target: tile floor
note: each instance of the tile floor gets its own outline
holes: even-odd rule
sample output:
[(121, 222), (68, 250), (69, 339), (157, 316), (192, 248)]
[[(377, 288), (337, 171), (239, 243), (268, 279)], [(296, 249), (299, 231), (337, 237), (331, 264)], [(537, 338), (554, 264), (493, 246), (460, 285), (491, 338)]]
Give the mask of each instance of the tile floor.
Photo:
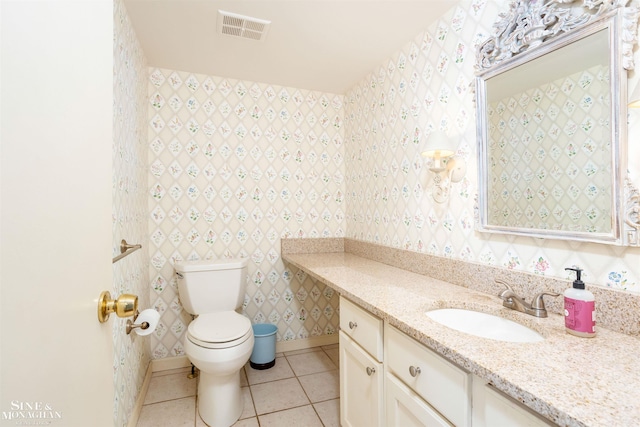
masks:
[[(253, 370), (248, 363), (241, 371), (241, 384), (245, 402), (244, 412), (234, 427), (339, 427), (339, 355), (338, 344), (276, 354), (276, 365), (268, 370)], [(175, 427), (207, 427), (197, 412), (196, 385), (198, 380), (187, 378), (190, 368), (158, 372), (153, 374), (138, 422), (137, 427), (156, 427), (160, 426)]]

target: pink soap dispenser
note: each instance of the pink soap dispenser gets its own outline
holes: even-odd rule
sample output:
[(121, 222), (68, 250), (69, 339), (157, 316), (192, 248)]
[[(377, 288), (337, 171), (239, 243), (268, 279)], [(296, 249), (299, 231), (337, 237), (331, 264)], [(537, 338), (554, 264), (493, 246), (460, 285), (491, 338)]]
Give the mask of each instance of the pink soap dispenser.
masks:
[(565, 330), (570, 334), (581, 337), (593, 337), (596, 335), (595, 326), (595, 299), (593, 294), (589, 291), (585, 290), (585, 285), (581, 278), (581, 274), (582, 270), (578, 268), (565, 268), (565, 270), (571, 270), (576, 272), (577, 278), (573, 283), (573, 287), (566, 290), (564, 296)]

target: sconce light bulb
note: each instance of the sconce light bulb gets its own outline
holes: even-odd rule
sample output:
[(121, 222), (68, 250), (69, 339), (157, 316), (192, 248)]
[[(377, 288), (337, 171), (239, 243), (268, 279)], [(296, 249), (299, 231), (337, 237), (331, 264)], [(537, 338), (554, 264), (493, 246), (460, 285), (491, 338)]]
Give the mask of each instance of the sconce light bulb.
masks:
[(443, 163), (443, 159), (438, 155), (437, 155), (433, 157), (433, 164), (430, 170), (434, 172), (440, 172), (445, 170), (444, 164)]

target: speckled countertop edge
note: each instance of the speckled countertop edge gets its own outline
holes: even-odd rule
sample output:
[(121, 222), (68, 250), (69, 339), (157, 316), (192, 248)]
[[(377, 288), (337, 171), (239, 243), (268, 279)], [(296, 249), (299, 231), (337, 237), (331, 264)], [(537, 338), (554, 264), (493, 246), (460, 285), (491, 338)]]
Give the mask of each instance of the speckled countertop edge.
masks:
[[(503, 308), (497, 297), (347, 253), (335, 252), (329, 253), (282, 253), (286, 261), (336, 290), (341, 294), (470, 372), (492, 383), (495, 387), (521, 402), (548, 419), (561, 426), (634, 426), (640, 418), (640, 364), (636, 361), (640, 352), (640, 339), (600, 328), (595, 339), (578, 338), (564, 333), (563, 317), (552, 313), (548, 319), (538, 319)], [(528, 344), (499, 342), (467, 335), (442, 326), (429, 319), (423, 312), (440, 307), (462, 307), (500, 315), (526, 325), (545, 336), (544, 342)]]

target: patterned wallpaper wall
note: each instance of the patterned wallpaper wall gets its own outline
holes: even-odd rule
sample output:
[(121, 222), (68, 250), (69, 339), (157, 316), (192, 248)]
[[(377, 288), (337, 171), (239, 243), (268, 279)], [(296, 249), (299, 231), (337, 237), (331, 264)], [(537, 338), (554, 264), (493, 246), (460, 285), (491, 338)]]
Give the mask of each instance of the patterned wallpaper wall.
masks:
[(278, 340), (290, 340), (335, 333), (338, 323), (337, 313), (338, 300), (333, 291), (313, 281), (301, 272), (292, 272), (285, 267), (280, 256), (280, 237), (343, 237), (345, 224), (344, 213), (345, 189), (343, 151), (343, 96), (162, 69), (151, 69), (149, 76), (149, 222), (151, 269), (151, 303), (162, 315), (160, 324), (152, 336), (152, 358), (184, 355), (183, 336), (192, 317), (181, 308), (173, 266), (175, 260), (232, 257), (250, 257), (244, 312), (255, 323), (269, 322), (278, 325)]
[(512, 227), (520, 227), (594, 233), (608, 233), (612, 231), (611, 214), (611, 152), (609, 120), (602, 120), (602, 115), (610, 111), (610, 99), (596, 94), (607, 93), (610, 83), (608, 66), (595, 66), (543, 85), (491, 102), (488, 106), (489, 135), (493, 135), (489, 145), (488, 179), (489, 193), (496, 203), (489, 206), (488, 219), (490, 224)]
[[(130, 243), (142, 243), (142, 249), (113, 264), (113, 286), (110, 292), (114, 297), (123, 293), (131, 293), (139, 296), (139, 305), (142, 310), (149, 307), (147, 204), (147, 175), (148, 171), (146, 130), (148, 125), (147, 108), (147, 61), (133, 30), (122, 0), (116, 0), (114, 4), (114, 66), (113, 181), (113, 256), (120, 253), (120, 240), (125, 239)], [(115, 426), (127, 426), (144, 380), (150, 357), (149, 338), (139, 337), (135, 334), (125, 335), (126, 320), (111, 315), (110, 321), (113, 328), (114, 352), (113, 370), (115, 391), (113, 414)]]
[[(484, 0), (464, 0), (345, 94), (345, 153), (347, 192), (346, 205), (347, 237), (431, 254), (562, 278), (569, 277), (563, 268), (573, 265), (585, 268), (585, 281), (640, 293), (637, 264), (640, 254), (639, 248), (622, 248), (614, 246), (496, 235), (481, 234), (474, 231), (474, 201), (477, 191), (475, 116), (473, 98), (468, 88), (474, 77), (475, 45), (487, 37), (503, 5)], [(457, 154), (466, 159), (468, 167), (465, 180), (454, 185), (449, 203), (439, 205), (432, 200), (430, 186), (433, 180), (420, 155), (425, 143), (425, 135), (433, 129), (444, 129), (459, 140)], [(640, 168), (639, 159), (631, 157), (631, 170)]]

